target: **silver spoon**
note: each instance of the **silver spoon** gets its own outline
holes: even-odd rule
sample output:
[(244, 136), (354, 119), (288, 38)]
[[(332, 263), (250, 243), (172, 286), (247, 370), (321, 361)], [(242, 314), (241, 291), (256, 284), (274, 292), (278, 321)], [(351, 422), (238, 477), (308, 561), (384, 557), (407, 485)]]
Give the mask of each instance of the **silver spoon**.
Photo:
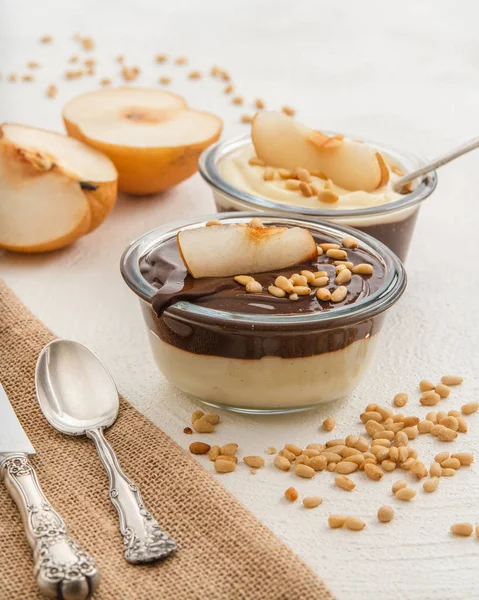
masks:
[(394, 191), (401, 193), (404, 186), (419, 177), (424, 175), (448, 163), (462, 155), (467, 153), (479, 147), (479, 137), (477, 137), (454, 149), (427, 163), (422, 167), (400, 178), (393, 183), (393, 187)]
[(176, 549), (176, 544), (160, 527), (144, 505), (138, 488), (122, 471), (113, 449), (104, 437), (103, 430), (115, 422), (119, 409), (119, 397), (114, 381), (100, 360), (86, 347), (76, 342), (65, 340), (55, 340), (44, 347), (37, 361), (35, 380), (38, 400), (45, 417), (54, 428), (68, 435), (85, 435), (93, 440), (101, 460), (108, 474), (111, 500), (118, 513), (126, 560), (131, 563), (148, 563), (166, 557)]

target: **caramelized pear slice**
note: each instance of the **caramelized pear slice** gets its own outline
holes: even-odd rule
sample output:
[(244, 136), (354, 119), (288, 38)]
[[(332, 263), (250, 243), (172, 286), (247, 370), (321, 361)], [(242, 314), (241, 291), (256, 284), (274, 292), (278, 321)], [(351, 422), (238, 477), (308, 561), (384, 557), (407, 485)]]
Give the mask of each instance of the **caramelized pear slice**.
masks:
[(282, 269), (317, 258), (317, 248), (314, 238), (308, 230), (298, 227), (289, 228), (273, 226), (265, 227), (252, 223), (246, 227), (239, 225), (225, 225), (184, 230), (177, 234), (178, 247), (183, 261), (188, 271), (194, 278), (235, 276), (242, 274), (251, 274)]
[(345, 189), (353, 191), (357, 190), (372, 191), (385, 184), (389, 178), (389, 172), (382, 156), (377, 151), (366, 144), (338, 136), (331, 137), (307, 127), (282, 113), (271, 111), (261, 111), (255, 116), (252, 126), (252, 137), (257, 156), (264, 160), (266, 164), (278, 168), (293, 169), (299, 167), (305, 168), (311, 173), (323, 173), (337, 185)]

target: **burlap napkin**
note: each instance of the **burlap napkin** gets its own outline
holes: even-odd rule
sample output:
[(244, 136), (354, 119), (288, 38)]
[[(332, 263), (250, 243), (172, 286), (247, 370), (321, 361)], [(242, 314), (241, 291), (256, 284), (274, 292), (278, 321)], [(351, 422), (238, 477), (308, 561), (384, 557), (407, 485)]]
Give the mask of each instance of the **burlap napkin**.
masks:
[[(41, 414), (34, 390), (34, 367), (39, 352), (54, 336), (22, 304), (0, 278), (0, 379), (26, 432), (38, 453), (33, 459), (44, 493), (63, 517), (77, 542), (93, 555), (102, 573), (102, 582), (95, 598), (102, 600), (332, 600), (332, 595), (311, 570), (235, 499), (189, 455), (126, 402), (122, 399), (118, 421), (105, 435), (113, 445), (125, 470), (140, 486), (145, 502), (162, 526), (179, 544), (177, 555), (161, 563), (148, 566), (132, 566), (124, 561), (116, 514), (109, 500), (106, 475), (89, 440), (64, 436), (51, 428)], [(6, 600), (32, 600), (39, 598), (32, 570), (33, 563), (30, 549), (26, 542), (19, 513), (4, 486), (0, 483), (0, 598)]]

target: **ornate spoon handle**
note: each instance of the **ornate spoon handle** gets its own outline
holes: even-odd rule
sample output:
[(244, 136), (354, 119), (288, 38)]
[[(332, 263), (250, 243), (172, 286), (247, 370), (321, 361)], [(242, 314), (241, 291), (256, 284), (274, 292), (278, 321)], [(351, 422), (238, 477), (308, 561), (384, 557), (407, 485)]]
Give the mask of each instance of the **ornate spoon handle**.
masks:
[(25, 454), (0, 455), (0, 467), (6, 487), (19, 508), (24, 524), (27, 539), (34, 553), (35, 571), (39, 588), (45, 597), (66, 600), (85, 600), (91, 597), (98, 586), (100, 577), (92, 558), (78, 546), (68, 533), (64, 522), (45, 497), (41, 489), (34, 469)]
[(123, 472), (113, 449), (104, 437), (102, 428), (87, 430), (86, 435), (94, 441), (100, 458), (108, 474), (110, 487), (110, 498), (118, 513), (120, 524), (120, 531), (124, 539), (125, 557), (128, 562), (136, 564), (152, 562), (166, 557), (176, 549), (176, 544), (166, 533), (162, 531), (154, 518), (144, 506), (139, 489)]

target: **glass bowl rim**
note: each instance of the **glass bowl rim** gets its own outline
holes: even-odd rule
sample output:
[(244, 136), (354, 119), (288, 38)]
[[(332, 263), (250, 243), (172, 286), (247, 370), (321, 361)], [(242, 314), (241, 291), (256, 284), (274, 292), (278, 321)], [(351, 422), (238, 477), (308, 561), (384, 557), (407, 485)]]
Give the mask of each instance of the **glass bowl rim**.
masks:
[(278, 315), (268, 315), (221, 311), (196, 305), (186, 301), (181, 301), (167, 308), (165, 313), (178, 319), (193, 321), (195, 316), (204, 324), (216, 325), (228, 323), (242, 329), (273, 329), (279, 326), (286, 329), (294, 329), (306, 323), (324, 327), (363, 321), (385, 311), (398, 300), (406, 288), (407, 278), (405, 269), (398, 257), (384, 244), (367, 234), (349, 227), (322, 221), (312, 221), (302, 216), (292, 217), (265, 213), (236, 211), (234, 212), (199, 216), (192, 219), (175, 221), (158, 227), (142, 235), (125, 249), (120, 260), (120, 271), (125, 282), (136, 295), (149, 304), (157, 290), (144, 278), (140, 270), (140, 260), (155, 247), (173, 237), (180, 229), (202, 227), (208, 220), (217, 219), (231, 223), (245, 222), (253, 218), (261, 218), (266, 224), (273, 223), (307, 227), (340, 239), (347, 236), (356, 237), (386, 268), (386, 278), (381, 287), (372, 294), (354, 304), (338, 307), (334, 310), (304, 314)]
[[(392, 202), (367, 208), (334, 210), (330, 209), (313, 209), (306, 207), (289, 205), (285, 203), (272, 201), (260, 196), (253, 195), (236, 187), (225, 180), (220, 173), (217, 164), (223, 157), (245, 145), (252, 142), (250, 134), (246, 134), (217, 142), (203, 151), (199, 160), (199, 171), (204, 180), (215, 189), (263, 211), (274, 210), (296, 215), (298, 214), (324, 219), (362, 217), (392, 212), (417, 205), (431, 195), (437, 186), (437, 174), (435, 170), (421, 178), (420, 182), (413, 191)], [(418, 155), (365, 139), (365, 143), (385, 152), (395, 153), (416, 163), (416, 169), (422, 166), (427, 162)], [(336, 135), (338, 132), (324, 131), (328, 135)], [(359, 136), (345, 134), (350, 137), (355, 139)]]

